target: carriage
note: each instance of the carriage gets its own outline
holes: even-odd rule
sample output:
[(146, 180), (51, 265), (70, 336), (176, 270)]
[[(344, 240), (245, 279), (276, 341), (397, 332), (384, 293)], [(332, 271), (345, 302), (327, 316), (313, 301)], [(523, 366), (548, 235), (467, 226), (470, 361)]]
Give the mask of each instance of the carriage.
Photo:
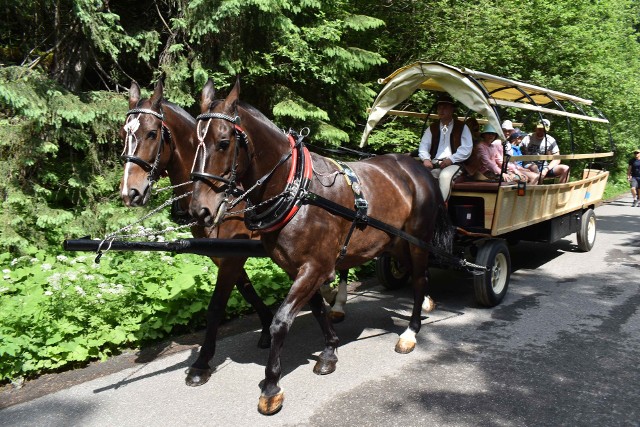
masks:
[[(422, 120), (438, 117), (432, 114), (394, 108), (404, 103), (417, 91), (447, 92), (468, 109), (467, 114), (458, 118), (464, 122), (473, 114), (480, 123), (490, 123), (506, 142), (501, 130), (501, 114), (505, 118), (522, 117), (522, 125), (534, 123), (546, 116), (563, 119), (567, 129), (563, 133), (570, 147), (570, 153), (558, 155), (531, 155), (511, 156), (511, 161), (534, 161), (558, 159), (584, 166), (580, 172), (571, 170), (578, 178), (565, 183), (547, 181), (534, 185), (502, 181), (488, 182), (460, 179), (454, 183), (448, 205), (450, 216), (457, 228), (457, 238), (454, 252), (473, 259), (476, 265), (486, 267), (487, 273), (474, 274), (474, 289), (477, 301), (484, 306), (494, 306), (500, 303), (507, 291), (511, 270), (509, 244), (522, 240), (553, 243), (573, 233), (577, 234), (578, 248), (582, 251), (590, 251), (596, 240), (596, 219), (594, 208), (602, 199), (609, 173), (604, 168), (601, 160), (611, 156), (612, 142), (607, 120), (599, 110), (592, 106), (592, 101), (541, 87), (465, 68), (458, 68), (437, 62), (417, 62), (401, 68), (378, 82), (385, 85), (372, 105), (361, 143), (363, 147), (375, 127), (385, 116), (404, 117)], [(388, 288), (402, 286), (409, 277), (389, 256), (382, 256), (377, 259), (378, 280)], [(579, 126), (585, 127), (591, 137), (589, 144), (574, 140)], [(592, 125), (606, 125), (604, 131), (597, 132)], [(608, 141), (599, 145), (595, 139), (598, 135)], [(574, 152), (588, 148), (592, 152), (579, 154)]]
[[(434, 308), (428, 296), (428, 266), (433, 262), (473, 273), (477, 300), (490, 307), (499, 303), (506, 293), (511, 269), (507, 240), (519, 239), (553, 241), (577, 230), (580, 249), (590, 250), (595, 241), (594, 206), (602, 197), (608, 173), (591, 163), (578, 182), (522, 186), (499, 182), (457, 182), (447, 206), (432, 176), (415, 160), (404, 154), (376, 155), (364, 161), (342, 163), (309, 151), (302, 137), (295, 132), (285, 133), (254, 107), (240, 101), (240, 80), (224, 99), (217, 99), (211, 79), (202, 90), (201, 113), (195, 120), (178, 107), (164, 100), (160, 82), (149, 100), (142, 100), (136, 85), (132, 85), (125, 127), (125, 171), (121, 193), (127, 207), (144, 205), (159, 174), (167, 170), (181, 211), (197, 221), (188, 225), (196, 238), (170, 242), (118, 242), (113, 234), (102, 240), (65, 240), (66, 250), (157, 250), (222, 257), (220, 272), (207, 313), (207, 334), (198, 358), (188, 370), (187, 385), (203, 385), (212, 373), (209, 363), (215, 350), (216, 331), (233, 286), (264, 310), (261, 346), (271, 348), (257, 410), (265, 415), (280, 411), (285, 396), (279, 383), (282, 372), (280, 359), (286, 335), (300, 309), (308, 303), (324, 334), (325, 346), (314, 367), (314, 374), (327, 375), (336, 370), (338, 338), (318, 290), (335, 277), (335, 270), (346, 270), (376, 257), (378, 275), (385, 286), (398, 286), (410, 277), (413, 289), (413, 305), (408, 327), (399, 337), (394, 351), (405, 354), (414, 350), (422, 323), (422, 311)], [(419, 88), (448, 92), (488, 123), (499, 129), (498, 107), (526, 110), (539, 115), (549, 114), (607, 124), (600, 112), (594, 118), (583, 111), (589, 101), (518, 82), (426, 61), (405, 67), (392, 74), (372, 107), (362, 143), (384, 115), (389, 114), (429, 118), (427, 114), (391, 110)], [(270, 256), (294, 281), (274, 316), (260, 303), (242, 267), (247, 256)], [(577, 160), (605, 157), (610, 153), (535, 157)], [(571, 112), (561, 102), (571, 103)]]

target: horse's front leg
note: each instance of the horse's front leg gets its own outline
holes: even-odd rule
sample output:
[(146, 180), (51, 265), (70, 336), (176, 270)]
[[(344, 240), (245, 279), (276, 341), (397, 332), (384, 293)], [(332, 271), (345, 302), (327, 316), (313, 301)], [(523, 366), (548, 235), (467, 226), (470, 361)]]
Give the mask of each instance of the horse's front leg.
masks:
[(250, 280), (246, 272), (243, 267), (241, 276), (236, 283), (236, 287), (245, 300), (252, 306), (259, 316), (262, 327), (261, 334), (258, 343), (258, 347), (264, 349), (269, 348), (271, 340), (270, 330), (269, 330), (273, 317), (271, 310), (267, 307), (257, 293)]
[(423, 307), (423, 303), (426, 303), (425, 295), (427, 294), (428, 280), (429, 275), (427, 267), (428, 254), (416, 255), (412, 255), (412, 281), (413, 295), (414, 299), (411, 318), (407, 329), (400, 337), (394, 350), (398, 353), (404, 354), (409, 353), (414, 350), (416, 343), (416, 336), (420, 330), (421, 326), (421, 318)]
[(198, 357), (189, 369), (185, 381), (188, 386), (199, 386), (205, 384), (209, 379), (212, 373), (212, 370), (209, 364), (215, 353), (218, 328), (224, 315), (229, 297), (243, 266), (232, 263), (225, 263), (224, 260), (219, 263), (218, 275), (214, 291), (208, 306), (206, 316), (207, 323), (204, 341), (199, 352)]
[[(317, 268), (313, 268), (309, 264), (305, 264), (301, 268), (288, 294), (276, 313), (270, 328), (272, 341), (268, 360), (265, 370), (265, 378), (261, 385), (261, 394), (258, 406), (258, 410), (261, 414), (270, 415), (277, 413), (282, 407), (284, 399), (284, 392), (278, 384), (282, 373), (281, 360), (282, 348), (286, 337), (295, 318), (305, 304), (309, 302), (316, 295), (319, 287), (333, 275), (333, 271), (325, 273)], [(317, 318), (322, 315), (323, 309), (318, 310), (318, 301), (316, 296), (312, 305), (312, 309)], [(332, 326), (325, 314), (325, 323), (320, 326), (333, 330)], [(327, 346), (337, 346), (337, 337), (334, 343), (327, 343)], [(332, 336), (331, 333), (325, 335), (325, 340)]]

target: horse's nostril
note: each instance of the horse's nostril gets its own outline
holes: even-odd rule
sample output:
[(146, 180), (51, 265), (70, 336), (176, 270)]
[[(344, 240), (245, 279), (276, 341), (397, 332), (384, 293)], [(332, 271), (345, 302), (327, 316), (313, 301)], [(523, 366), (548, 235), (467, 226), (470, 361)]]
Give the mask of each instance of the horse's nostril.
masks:
[(211, 216), (211, 214), (208, 208), (204, 207), (202, 207), (199, 212), (199, 217), (200, 219), (204, 219), (210, 216)]

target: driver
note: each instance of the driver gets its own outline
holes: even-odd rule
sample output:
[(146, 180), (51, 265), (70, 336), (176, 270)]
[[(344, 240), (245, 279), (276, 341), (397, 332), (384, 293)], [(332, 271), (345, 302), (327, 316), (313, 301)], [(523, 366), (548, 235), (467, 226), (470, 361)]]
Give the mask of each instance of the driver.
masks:
[(437, 102), (437, 113), (439, 117), (439, 121), (432, 123), (425, 132), (420, 142), (418, 154), (424, 166), (429, 169), (437, 180), (445, 202), (449, 199), (451, 188), (451, 184), (461, 171), (461, 164), (470, 157), (473, 147), (472, 135), (467, 125), (453, 117), (455, 106), (454, 100), (447, 92), (439, 96)]

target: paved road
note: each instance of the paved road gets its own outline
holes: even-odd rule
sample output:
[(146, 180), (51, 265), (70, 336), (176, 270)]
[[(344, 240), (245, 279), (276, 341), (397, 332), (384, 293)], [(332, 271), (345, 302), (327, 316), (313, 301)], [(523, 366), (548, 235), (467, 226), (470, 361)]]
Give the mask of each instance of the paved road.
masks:
[[(411, 301), (407, 289), (388, 293), (374, 283), (364, 284), (350, 294), (347, 320), (336, 327), (342, 341), (337, 372), (320, 378), (312, 373), (312, 366), (322, 345), (319, 329), (308, 312), (297, 318), (285, 346), (283, 387), (286, 395), (283, 411), (269, 418), (258, 414), (256, 408), (267, 352), (257, 349), (258, 332), (254, 330), (229, 335), (219, 342), (215, 373), (206, 385), (194, 389), (184, 385), (184, 370), (194, 358), (193, 347), (145, 362), (141, 358), (124, 369), (0, 410), (0, 426), (139, 426), (148, 425), (321, 426), (424, 426), (640, 426), (640, 208), (632, 208), (628, 197), (598, 207), (598, 238), (591, 253), (577, 253), (575, 237), (551, 245), (523, 243), (511, 248), (514, 270), (508, 295), (499, 307), (486, 310), (475, 305), (469, 281), (460, 276), (435, 271), (433, 292), (439, 308), (424, 319), (416, 350), (407, 356), (392, 351), (398, 334), (405, 329)], [(135, 359), (133, 354), (120, 358)]]

